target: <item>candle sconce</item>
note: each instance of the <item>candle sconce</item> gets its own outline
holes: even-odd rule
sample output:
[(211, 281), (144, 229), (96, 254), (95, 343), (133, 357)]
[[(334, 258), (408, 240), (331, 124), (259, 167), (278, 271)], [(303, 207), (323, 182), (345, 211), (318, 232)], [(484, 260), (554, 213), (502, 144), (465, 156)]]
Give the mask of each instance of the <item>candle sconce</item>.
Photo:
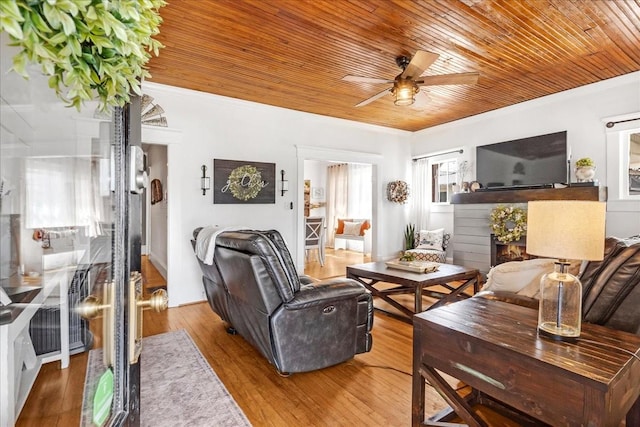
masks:
[(210, 188), (210, 177), (206, 177), (206, 172), (207, 168), (206, 165), (202, 165), (201, 168), (202, 171), (201, 182), (202, 195), (206, 195), (206, 191), (211, 189)]
[(284, 196), (284, 193), (288, 191), (288, 180), (285, 180), (285, 171), (283, 170), (281, 170), (281, 196)]

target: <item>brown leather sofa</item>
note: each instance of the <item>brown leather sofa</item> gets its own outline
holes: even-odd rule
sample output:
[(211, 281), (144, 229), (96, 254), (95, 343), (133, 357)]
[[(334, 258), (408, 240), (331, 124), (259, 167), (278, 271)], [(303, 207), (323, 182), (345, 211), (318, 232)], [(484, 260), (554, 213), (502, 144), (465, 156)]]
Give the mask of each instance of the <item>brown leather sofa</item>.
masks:
[[(607, 237), (605, 243), (605, 252), (603, 261), (590, 261), (579, 275), (583, 288), (583, 299), (582, 303), (583, 321), (608, 327), (640, 335), (640, 235), (628, 238)], [(536, 308), (539, 302), (535, 299), (526, 297), (509, 292), (499, 292), (483, 291), (476, 295), (480, 297), (496, 299)]]
[[(208, 301), (213, 310), (238, 333), (258, 350), (282, 374), (310, 371), (334, 365), (352, 358), (356, 354), (370, 351), (372, 344), (371, 330), (373, 321), (372, 296), (362, 285), (351, 279), (331, 279), (317, 282), (307, 276), (299, 276), (285, 242), (277, 231), (242, 230), (222, 232), (215, 237), (213, 264), (209, 265), (197, 258), (203, 273), (203, 282)], [(201, 229), (195, 229), (192, 244), (195, 249), (197, 236)]]

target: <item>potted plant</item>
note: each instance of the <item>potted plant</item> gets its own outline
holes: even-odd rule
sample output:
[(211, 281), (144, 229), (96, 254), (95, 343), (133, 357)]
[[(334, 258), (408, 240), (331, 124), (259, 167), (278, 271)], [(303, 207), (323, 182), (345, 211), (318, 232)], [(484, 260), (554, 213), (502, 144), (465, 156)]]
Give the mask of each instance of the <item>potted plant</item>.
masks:
[(576, 167), (574, 172), (578, 182), (592, 182), (595, 175), (595, 165), (594, 161), (590, 158), (586, 157), (587, 158), (581, 158), (577, 160), (575, 165)]
[(416, 260), (416, 256), (414, 254), (406, 252), (402, 252), (402, 254), (400, 258), (399, 259), (400, 263), (408, 264)]
[(151, 76), (145, 67), (152, 53), (157, 56), (162, 44), (151, 37), (159, 34), (159, 26), (162, 21), (158, 10), (166, 4), (165, 0), (125, 1), (84, 0), (80, 1), (63, 0), (50, 1), (14, 0), (0, 2), (0, 30), (8, 32), (13, 46), (18, 46), (22, 50), (13, 57), (13, 70), (28, 79), (27, 64), (34, 63), (40, 65), (43, 74), (49, 76), (49, 85), (64, 102), (79, 109), (83, 102), (98, 98), (102, 110), (110, 106), (122, 106), (129, 101), (129, 93), (141, 94), (140, 85), (142, 78)]
[(405, 229), (404, 235), (405, 245), (405, 250), (409, 250), (414, 248), (415, 244), (415, 225), (413, 224), (408, 224)]

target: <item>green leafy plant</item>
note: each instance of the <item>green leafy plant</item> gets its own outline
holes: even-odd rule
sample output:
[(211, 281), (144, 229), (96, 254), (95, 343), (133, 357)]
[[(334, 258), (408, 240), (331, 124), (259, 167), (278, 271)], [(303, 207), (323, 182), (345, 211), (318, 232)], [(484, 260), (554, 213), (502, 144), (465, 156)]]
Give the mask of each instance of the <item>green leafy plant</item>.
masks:
[(152, 53), (157, 56), (162, 44), (151, 37), (159, 33), (161, 18), (158, 10), (167, 3), (163, 0), (1, 0), (0, 5), (0, 29), (9, 33), (12, 45), (22, 49), (14, 56), (12, 70), (28, 79), (27, 66), (30, 62), (40, 64), (42, 73), (49, 76), (49, 85), (64, 102), (79, 109), (83, 102), (98, 98), (102, 109), (111, 106), (122, 106), (129, 101), (130, 92), (141, 94), (140, 85), (141, 78), (151, 76), (145, 67)]
[(413, 224), (408, 224), (405, 228), (404, 236), (405, 244), (405, 250), (413, 249), (415, 245), (415, 225)]
[(412, 262), (416, 260), (416, 256), (415, 255), (411, 253), (403, 252), (401, 258), (400, 256), (399, 261), (408, 262)]
[(577, 166), (575, 167), (591, 167), (595, 166), (595, 165), (594, 161), (590, 158), (582, 158), (578, 160), (577, 160), (575, 165)]

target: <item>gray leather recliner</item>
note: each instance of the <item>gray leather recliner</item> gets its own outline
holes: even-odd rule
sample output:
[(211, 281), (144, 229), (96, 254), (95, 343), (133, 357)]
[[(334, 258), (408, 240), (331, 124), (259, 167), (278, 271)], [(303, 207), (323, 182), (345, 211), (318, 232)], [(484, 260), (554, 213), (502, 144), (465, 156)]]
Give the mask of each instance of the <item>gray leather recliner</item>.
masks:
[[(371, 330), (373, 321), (372, 295), (360, 284), (350, 279), (332, 279), (316, 282), (306, 276), (299, 276), (287, 247), (279, 232), (274, 230), (264, 231), (246, 230), (221, 232), (216, 238), (213, 265), (207, 265), (198, 259), (203, 275), (204, 288), (211, 308), (226, 322), (249, 342), (283, 374), (311, 371), (334, 365), (350, 359), (356, 354), (370, 351), (372, 344)], [(201, 229), (195, 229), (193, 246)]]

